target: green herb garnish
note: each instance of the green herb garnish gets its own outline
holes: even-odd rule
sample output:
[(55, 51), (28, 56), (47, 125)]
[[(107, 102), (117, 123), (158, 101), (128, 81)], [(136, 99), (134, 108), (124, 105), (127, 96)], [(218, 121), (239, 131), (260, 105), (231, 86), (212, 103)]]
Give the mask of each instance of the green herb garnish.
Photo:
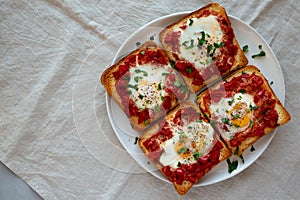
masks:
[(188, 149), (187, 147), (184, 147), (180, 149), (180, 151), (179, 149), (177, 153), (180, 154), (184, 153), (189, 150)]
[(246, 45), (242, 47), (243, 52), (248, 52), (249, 51), (249, 47), (250, 46)]
[(246, 92), (246, 90), (245, 89), (241, 89), (239, 92), (243, 94), (247, 93)]
[(249, 123), (250, 129), (254, 128), (253, 127), (253, 121), (251, 119)]
[(261, 57), (266, 56), (266, 53), (264, 51), (260, 51), (260, 53), (252, 55), (252, 58)]
[(143, 76), (148, 76), (148, 73), (145, 71), (138, 69), (136, 69), (135, 72), (138, 73), (143, 73)]
[(151, 37), (150, 35), (150, 40), (152, 40), (153, 42), (154, 38), (154, 35), (152, 35)]
[(187, 74), (190, 74), (192, 71), (193, 70), (189, 67), (187, 67), (185, 71), (186, 71)]
[(231, 162), (229, 158), (225, 161), (227, 161), (228, 167), (228, 172), (230, 173), (236, 169), (237, 169), (238, 165), (238, 161), (236, 160)]
[(129, 88), (135, 89), (137, 91), (138, 90), (138, 86), (136, 85), (126, 84), (126, 87)]
[(136, 42), (136, 46), (140, 46), (141, 44), (141, 42)]
[(239, 151), (239, 147), (237, 146), (234, 152), (234, 155), (238, 155)]
[(250, 150), (251, 152), (255, 151), (255, 149), (253, 145), (252, 144)]
[(177, 167), (180, 167), (181, 166), (181, 162), (179, 161), (178, 160)]
[(195, 160), (197, 160), (202, 156), (204, 155), (199, 152), (194, 152), (193, 156)]
[(194, 21), (191, 19), (189, 19), (189, 26), (191, 26), (192, 25)]
[(135, 143), (136, 145), (138, 141), (138, 137), (135, 137), (134, 145)]
[(222, 118), (221, 120), (224, 124), (228, 124), (229, 126), (229, 119), (227, 118)]
[(239, 156), (243, 164), (245, 162), (242, 154)]

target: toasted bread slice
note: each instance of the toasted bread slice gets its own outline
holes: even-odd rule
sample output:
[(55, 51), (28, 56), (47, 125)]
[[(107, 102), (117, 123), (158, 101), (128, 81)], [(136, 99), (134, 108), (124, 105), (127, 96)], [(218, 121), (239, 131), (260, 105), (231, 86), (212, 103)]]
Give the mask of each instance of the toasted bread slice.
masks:
[(101, 77), (101, 81), (108, 93), (116, 102), (126, 114), (129, 118), (134, 129), (140, 132), (144, 130), (177, 105), (182, 100), (187, 99), (189, 94), (186, 86), (180, 76), (172, 67), (169, 60), (159, 46), (152, 41), (148, 41), (139, 48), (130, 53), (115, 64), (110, 67), (103, 72)]
[(209, 84), (239, 68), (246, 65), (248, 61), (244, 53), (240, 47), (236, 38), (229, 19), (224, 8), (217, 3), (212, 3), (200, 9), (189, 14), (175, 23), (172, 24), (167, 27), (160, 33), (159, 38), (166, 53), (171, 60), (175, 61), (175, 68), (182, 74), (188, 85), (193, 92), (197, 92)]
[(220, 139), (213, 128), (208, 121), (200, 111), (199, 105), (189, 102), (184, 102), (168, 113), (166, 117), (162, 119), (145, 132), (139, 140), (139, 145), (151, 162), (163, 173), (174, 186), (179, 194), (183, 195), (208, 172), (215, 166), (222, 161), (228, 158), (232, 155), (230, 151)]
[(274, 93), (267, 80), (259, 70), (257, 67), (249, 65), (235, 72), (225, 79), (207, 90), (203, 92), (199, 95), (197, 100), (201, 109), (219, 131), (223, 139), (234, 154), (241, 155), (245, 149), (246, 149), (264, 135), (276, 129), (277, 127), (286, 123), (290, 120), (290, 116)]

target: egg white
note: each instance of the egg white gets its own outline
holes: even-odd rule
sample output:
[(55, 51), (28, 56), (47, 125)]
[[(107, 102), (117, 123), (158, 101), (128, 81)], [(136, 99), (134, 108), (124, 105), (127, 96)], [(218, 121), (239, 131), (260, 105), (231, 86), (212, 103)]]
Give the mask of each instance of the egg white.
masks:
[(246, 130), (250, 125), (253, 120), (253, 111), (252, 107), (256, 106), (254, 102), (253, 96), (249, 94), (236, 93), (232, 98), (225, 98), (221, 99), (218, 103), (211, 104), (209, 109), (211, 113), (215, 116), (217, 122), (225, 125), (228, 130), (224, 130), (221, 126), (220, 130), (222, 137), (229, 141), (233, 138), (236, 133)]
[[(170, 165), (173, 169), (178, 167), (178, 163), (183, 164), (191, 164), (197, 162), (193, 155), (197, 151), (201, 156), (205, 156), (213, 147), (215, 142), (214, 137), (214, 131), (210, 124), (202, 121), (197, 121), (191, 123), (186, 126), (182, 127), (178, 126), (172, 127), (173, 131), (173, 137), (162, 144), (164, 151), (161, 156), (159, 161), (162, 165), (166, 166)], [(188, 153), (180, 151), (185, 148), (188, 149)]]
[[(210, 16), (198, 18), (190, 18), (194, 22), (190, 25), (189, 19), (186, 23), (186, 29), (184, 30), (178, 29), (182, 32), (179, 39), (180, 43), (180, 50), (182, 58), (190, 62), (195, 63), (195, 67), (199, 69), (204, 68), (210, 65), (213, 61), (211, 57), (207, 55), (207, 48), (209, 44), (212, 45), (221, 43), (223, 35), (221, 28), (217, 20), (216, 16), (210, 15)], [(198, 42), (198, 38), (201, 39), (203, 30), (206, 35), (204, 39), (208, 41), (207, 44), (203, 44), (200, 49), (197, 46)], [(189, 46), (192, 39), (195, 46), (194, 48), (186, 48), (183, 44), (185, 41)], [(220, 54), (219, 48), (216, 48), (214, 55), (216, 56)]]

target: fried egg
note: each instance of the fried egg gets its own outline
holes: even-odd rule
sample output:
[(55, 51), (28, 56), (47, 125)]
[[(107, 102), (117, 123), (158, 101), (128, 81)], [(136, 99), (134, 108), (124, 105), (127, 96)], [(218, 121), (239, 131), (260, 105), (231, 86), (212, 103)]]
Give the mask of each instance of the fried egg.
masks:
[(131, 97), (136, 104), (139, 109), (149, 108), (150, 109), (154, 109), (161, 105), (166, 92), (163, 88), (166, 83), (164, 76), (162, 74), (170, 73), (166, 67), (159, 67), (152, 65), (142, 65), (135, 68), (130, 68), (130, 73), (131, 77), (127, 87), (129, 91)]
[(236, 93), (233, 97), (229, 98), (225, 98), (221, 99), (218, 103), (212, 104), (210, 106), (210, 112), (213, 113), (214, 117), (216, 121), (224, 125), (220, 129), (221, 135), (227, 140), (232, 139), (236, 133), (243, 131), (253, 124), (253, 111), (256, 106), (254, 102), (253, 96), (248, 94)]
[[(213, 61), (213, 57), (220, 55), (220, 50), (216, 46), (221, 44), (223, 35), (222, 31), (216, 16), (210, 15), (210, 16), (198, 18), (190, 18), (186, 23), (186, 30), (180, 30), (181, 34), (179, 39), (180, 43), (180, 48), (181, 56), (186, 60), (190, 62), (195, 63), (196, 68), (200, 69), (209, 66)], [(209, 56), (213, 54), (213, 56)]]
[(180, 164), (188, 164), (195, 163), (199, 157), (204, 156), (213, 148), (215, 140), (214, 139), (214, 131), (210, 124), (202, 121), (195, 121), (184, 127), (176, 126), (172, 126), (173, 132), (173, 137), (162, 144), (164, 151), (161, 156), (159, 161), (162, 165), (166, 166), (168, 165), (174, 168), (178, 168)]

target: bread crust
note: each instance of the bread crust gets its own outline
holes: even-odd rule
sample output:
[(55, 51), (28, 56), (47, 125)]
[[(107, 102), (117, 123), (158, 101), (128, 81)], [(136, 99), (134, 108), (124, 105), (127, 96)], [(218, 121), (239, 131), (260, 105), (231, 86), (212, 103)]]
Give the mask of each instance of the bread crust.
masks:
[[(142, 51), (147, 50), (161, 51), (164, 57), (164, 59), (168, 60), (168, 59), (160, 47), (155, 42), (151, 41), (147, 41), (138, 48), (130, 53), (115, 64), (105, 70), (102, 74), (100, 80), (107, 92), (120, 107), (124, 112), (126, 109), (122, 103), (122, 100), (118, 93), (116, 89), (116, 79), (115, 79), (113, 74), (119, 70), (120, 66), (125, 64), (125, 60), (130, 56), (136, 55), (136, 56), (142, 52)], [(161, 117), (165, 114), (162, 112), (160, 113), (155, 115), (151, 117), (151, 121), (149, 124), (139, 123), (138, 124), (139, 116), (128, 116), (131, 124), (135, 130), (139, 132), (143, 132), (144, 130), (150, 126)], [(178, 105), (181, 100), (179, 101), (172, 99), (170, 103), (171, 105), (171, 109), (177, 105)], [(174, 69), (174, 73), (175, 73), (177, 78), (180, 79), (182, 78), (177, 73)], [(189, 95), (187, 92), (183, 98), (183, 99), (187, 99)], [(166, 112), (168, 111), (167, 109)]]
[[(165, 175), (162, 170), (162, 165), (156, 162), (149, 157), (149, 150), (145, 147), (143, 143), (153, 136), (155, 134), (160, 130), (158, 123), (157, 123), (151, 127), (144, 133), (138, 141), (138, 144), (145, 154), (153, 164), (155, 166), (160, 170), (163, 175)], [(169, 114), (165, 117), (166, 121), (172, 121), (179, 110), (183, 108), (193, 108), (197, 110), (201, 115), (202, 116), (204, 116), (201, 112), (198, 105), (196, 103), (192, 103), (192, 102), (187, 101), (182, 103), (168, 113)], [(219, 163), (230, 157), (232, 155), (231, 151), (227, 148), (226, 144), (221, 140), (217, 134), (215, 136), (218, 141), (222, 144), (223, 148), (220, 150), (219, 161), (218, 163), (213, 164), (211, 168), (205, 170), (203, 177), (206, 173), (207, 173)], [(174, 181), (173, 184), (176, 190), (180, 195), (184, 195), (194, 184), (189, 181), (185, 180), (184, 180), (182, 184), (178, 184)], [(195, 181), (197, 182), (201, 179), (199, 179)]]
[[(160, 33), (159, 38), (163, 48), (169, 58), (174, 61), (185, 61), (174, 57), (172, 48), (165, 41), (165, 39), (168, 33), (173, 31), (174, 29), (178, 28), (185, 23), (190, 18), (195, 17), (201, 13), (205, 11), (214, 11), (224, 18), (229, 27), (231, 27), (231, 23), (225, 9), (220, 5), (217, 3), (211, 3), (189, 14), (178, 21), (168, 26)], [(237, 52), (235, 56), (233, 57), (235, 58), (229, 70), (222, 74), (221, 73), (222, 78), (226, 76), (235, 70), (243, 66), (247, 65), (248, 61), (248, 60), (241, 48), (235, 36), (233, 38), (233, 44), (237, 46)], [(206, 86), (214, 82), (220, 78), (220, 73), (212, 76), (206, 80), (204, 80), (203, 84), (199, 85), (195, 85), (192, 83), (194, 79), (183, 75), (183, 77), (186, 81), (191, 91), (197, 92), (204, 88)]]
[[(278, 118), (277, 125), (280, 126), (286, 124), (290, 119), (291, 118), (289, 113), (288, 112), (283, 106), (279, 100), (270, 86), (268, 81), (267, 80), (256, 66), (250, 65), (236, 71), (232, 74), (225, 78), (225, 81), (229, 82), (230, 81), (234, 78), (244, 73), (250, 74), (254, 73), (259, 76), (263, 79), (263, 83), (261, 87), (262, 87), (271, 94), (271, 97), (276, 100), (276, 102), (275, 109), (278, 114)], [(243, 141), (237, 147), (233, 147), (230, 145), (230, 141), (229, 141), (224, 138), (222, 138), (230, 149), (231, 149), (231, 152), (237, 155), (241, 155), (246, 149), (254, 143), (260, 138), (263, 136), (257, 136), (253, 135), (255, 136), (248, 137)], [(197, 99), (198, 104), (199, 102), (200, 108), (209, 119), (212, 119), (211, 113), (206, 111), (207, 105), (205, 105), (205, 101), (203, 100), (206, 95), (209, 91), (209, 90), (213, 90), (219, 88), (221, 83), (221, 81), (213, 86), (208, 90), (206, 90), (199, 94), (199, 95)], [(265, 127), (264, 130), (264, 134), (262, 135), (266, 135), (276, 129), (275, 128)], [(216, 125), (215, 127), (219, 130), (222, 128)], [(246, 131), (250, 131), (247, 128)]]

